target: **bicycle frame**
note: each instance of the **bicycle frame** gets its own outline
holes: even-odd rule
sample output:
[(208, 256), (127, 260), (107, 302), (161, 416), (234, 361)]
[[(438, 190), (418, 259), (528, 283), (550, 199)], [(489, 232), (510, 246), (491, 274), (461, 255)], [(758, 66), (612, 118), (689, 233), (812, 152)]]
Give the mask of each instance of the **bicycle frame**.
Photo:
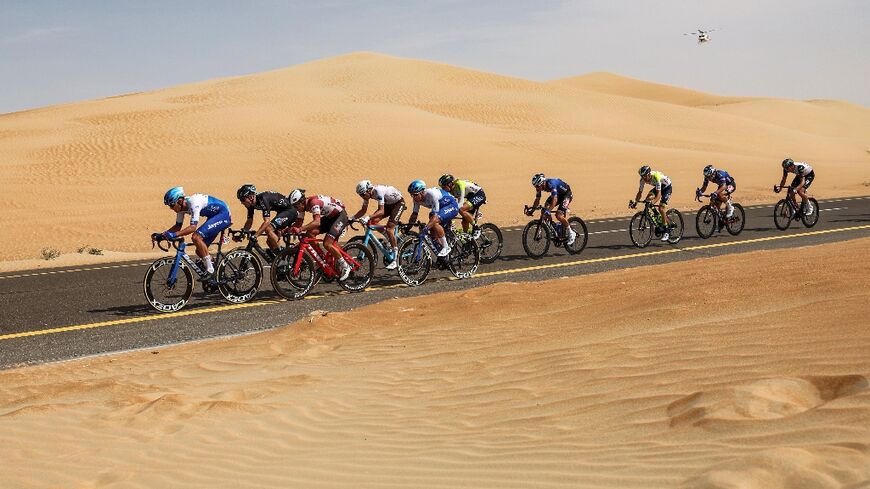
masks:
[[(366, 231), (362, 242), (365, 246), (369, 246), (371, 242), (378, 251), (390, 260), (394, 259), (393, 253), (392, 249), (384, 246), (380, 239), (375, 238), (375, 232), (378, 232), (386, 238), (388, 238), (388, 235), (386, 231), (386, 225), (377, 225), (365, 224)], [(399, 226), (398, 224), (394, 227), (393, 234), (399, 244), (401, 242), (401, 238), (399, 234)]]
[[(177, 279), (177, 274), (183, 260), (191, 270), (196, 274), (198, 279), (202, 281), (206, 274), (204, 270), (200, 269), (196, 264), (195, 260), (185, 252), (188, 243), (182, 240), (171, 242), (173, 247), (177, 250), (175, 259), (169, 275), (167, 285), (171, 287), (174, 286)], [(218, 243), (218, 250), (216, 255), (214, 265), (216, 269), (223, 257), (222, 251), (222, 247), (224, 235), (224, 231), (222, 231)], [(165, 250), (168, 251), (168, 246)]]
[[(334, 277), (338, 275), (334, 267), (334, 259), (330, 253), (326, 250), (322, 250), (316, 244), (318, 239), (306, 236), (301, 239), (299, 244), (293, 271), (293, 276), (298, 276), (300, 269), (302, 260), (301, 258), (303, 253), (308, 255), (316, 262), (318, 266), (328, 278)], [(338, 247), (340, 253), (346, 262), (354, 271), (359, 269), (361, 265), (358, 261), (349, 255), (340, 247)]]

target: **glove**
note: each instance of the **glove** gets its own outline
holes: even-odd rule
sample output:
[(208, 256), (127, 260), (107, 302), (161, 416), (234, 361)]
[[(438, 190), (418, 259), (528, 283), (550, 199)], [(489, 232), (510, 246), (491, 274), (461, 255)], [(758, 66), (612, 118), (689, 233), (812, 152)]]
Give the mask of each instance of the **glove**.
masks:
[(696, 200), (700, 200), (701, 195), (702, 197), (702, 193), (700, 189), (701, 188), (696, 188)]
[(152, 233), (151, 236), (151, 240), (154, 241), (158, 242), (163, 240), (164, 238), (163, 234), (161, 233)]
[(637, 203), (633, 201), (631, 201), (628, 208), (635, 209), (637, 205)]
[(533, 214), (533, 210), (529, 209), (527, 209), (523, 211), (526, 216), (532, 216)]
[(776, 185), (774, 187), (774, 192), (776, 193), (780, 193), (781, 189), (781, 187)]
[(544, 215), (549, 216), (551, 213), (552, 212), (548, 209), (543, 209), (542, 212)]
[(166, 238), (171, 240), (176, 238), (177, 236), (177, 234), (175, 232), (171, 231), (167, 231), (162, 234), (166, 237)]
[(290, 228), (289, 231), (292, 234), (301, 234), (301, 228), (294, 226)]
[(364, 225), (366, 225), (369, 223), (370, 217), (366, 215), (363, 215), (358, 221)]

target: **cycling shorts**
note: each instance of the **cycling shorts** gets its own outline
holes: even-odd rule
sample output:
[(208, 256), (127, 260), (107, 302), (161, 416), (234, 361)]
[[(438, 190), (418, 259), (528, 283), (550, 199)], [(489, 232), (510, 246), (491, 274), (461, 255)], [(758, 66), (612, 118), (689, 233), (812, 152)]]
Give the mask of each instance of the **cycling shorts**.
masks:
[[(572, 192), (568, 192), (558, 197), (556, 209), (560, 213), (567, 214), (569, 210), (570, 204), (572, 200)], [(544, 202), (544, 207), (549, 207), (552, 203), (552, 195)]]
[[(445, 225), (459, 214), (459, 210), (456, 204), (451, 204), (446, 206), (441, 207), (437, 213), (437, 215), (441, 224)], [(436, 213), (430, 212), (430, 217)]]
[(332, 237), (337, 241), (348, 224), (348, 219), (346, 210), (342, 209), (338, 215), (330, 218), (322, 217), (320, 222), (319, 233), (324, 233)]
[[(803, 188), (808, 189), (812, 183), (814, 179), (814, 171), (812, 171), (804, 177), (804, 183)], [(790, 186), (794, 189), (797, 189), (801, 179), (801, 175), (796, 175), (792, 181)]]
[(290, 226), (294, 224), (297, 219), (298, 213), (295, 208), (291, 208), (280, 212), (269, 222), (275, 231), (279, 231)]
[[(667, 205), (669, 201), (670, 197), (672, 193), (672, 185), (668, 185), (661, 188), (662, 195), (660, 203), (662, 205)], [(655, 196), (659, 195), (657, 189), (654, 188), (650, 191), (650, 195)]]
[(221, 231), (229, 227), (232, 224), (228, 208), (213, 216), (206, 219), (208, 220), (195, 231), (201, 236), (206, 246), (210, 246)]
[(468, 197), (463, 205), (470, 205), (470, 211), (472, 214), (478, 210), (482, 205), (486, 203), (486, 197), (485, 193), (483, 189), (482, 189)]
[(394, 224), (398, 223), (401, 216), (406, 206), (403, 199), (391, 204), (384, 204), (384, 213), (388, 218), (388, 222)]

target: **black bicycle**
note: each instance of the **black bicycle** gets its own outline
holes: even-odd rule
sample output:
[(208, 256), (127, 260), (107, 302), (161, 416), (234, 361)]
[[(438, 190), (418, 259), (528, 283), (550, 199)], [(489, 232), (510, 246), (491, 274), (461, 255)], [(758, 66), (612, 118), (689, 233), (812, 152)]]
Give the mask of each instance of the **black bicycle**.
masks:
[(488, 264), (492, 263), (500, 256), (503, 249), (503, 237), (502, 232), (498, 226), (492, 223), (477, 224), (482, 219), (483, 215), (478, 208), (475, 214), (474, 219), (479, 231), (479, 235), (476, 230), (473, 234), (480, 250), (480, 262), (484, 264)]
[[(644, 210), (638, 212), (631, 218), (629, 230), (632, 243), (639, 248), (643, 248), (650, 244), (653, 237), (661, 237), (666, 231), (668, 235), (668, 243), (677, 244), (683, 236), (684, 228), (684, 223), (682, 215), (677, 209), (668, 209), (667, 214), (669, 224), (666, 228), (657, 205), (648, 200), (644, 200)], [(630, 201), (629, 207), (633, 208), (641, 202)]]
[(745, 212), (743, 206), (737, 203), (732, 203), (733, 211), (731, 217), (727, 217), (720, 208), (717, 208), (713, 199), (719, 195), (714, 192), (707, 195), (701, 194), (695, 195), (698, 202), (702, 196), (711, 198), (711, 203), (703, 206), (699, 209), (696, 215), (696, 230), (699, 237), (706, 239), (712, 236), (715, 232), (720, 231), (724, 228), (730, 234), (735, 236), (740, 234), (745, 226)]
[[(806, 205), (798, 205), (795, 198), (796, 190), (790, 186), (787, 189), (788, 193), (786, 198), (780, 200), (774, 207), (774, 222), (776, 227), (780, 230), (787, 230), (793, 220), (799, 220), (803, 223), (805, 227), (810, 228), (816, 225), (819, 219), (819, 206), (818, 201), (814, 198), (808, 196), (807, 201), (810, 206), (809, 212), (807, 212)], [(778, 193), (783, 188), (778, 186), (774, 186), (774, 191)]]
[[(452, 226), (445, 226), (445, 236), (450, 247), (450, 251), (446, 257), (437, 257), (438, 248), (429, 234), (429, 230), (422, 222), (404, 225), (408, 235), (399, 248), (398, 269), (401, 280), (410, 286), (418, 286), (425, 282), (434, 261), (436, 267), (441, 270), (449, 269), (456, 278), (463, 279), (472, 277), (478, 268), (480, 261), (480, 250), (477, 243), (470, 234), (453, 232)], [(409, 232), (412, 227), (421, 228), (419, 233)]]
[(213, 277), (209, 275), (199, 260), (194, 261), (185, 251), (187, 245), (182, 238), (169, 239), (159, 235), (152, 235), (153, 242), (163, 251), (169, 251), (171, 245), (176, 251), (175, 255), (158, 259), (147, 269), (143, 283), (145, 296), (151, 306), (161, 312), (177, 312), (186, 305), (193, 293), (194, 273), (197, 281), (201, 282), (205, 292), (217, 291), (230, 303), (243, 303), (252, 299), (256, 294), (262, 280), (263, 270), (258, 260), (248, 250), (236, 249), (224, 254), (222, 250), (224, 231), (222, 231), (218, 243), (218, 250), (215, 256), (215, 270)]
[(557, 247), (564, 247), (569, 254), (578, 254), (584, 250), (588, 241), (588, 230), (584, 221), (578, 215), (568, 218), (569, 227), (575, 234), (574, 240), (569, 246), (568, 242), (568, 234), (563, 228), (563, 224), (559, 220), (554, 221), (551, 212), (542, 206), (532, 207), (524, 205), (524, 214), (529, 215), (537, 210), (541, 210), (541, 218), (530, 221), (524, 228), (522, 235), (522, 243), (525, 251), (529, 257), (539, 258), (545, 255), (549, 249), (551, 243)]

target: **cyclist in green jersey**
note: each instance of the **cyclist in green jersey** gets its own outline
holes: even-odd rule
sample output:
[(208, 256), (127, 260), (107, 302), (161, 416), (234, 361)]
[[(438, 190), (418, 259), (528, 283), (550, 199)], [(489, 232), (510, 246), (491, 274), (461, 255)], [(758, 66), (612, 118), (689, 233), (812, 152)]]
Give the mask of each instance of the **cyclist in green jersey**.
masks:
[(652, 171), (648, 165), (644, 165), (639, 169), (640, 181), (639, 188), (632, 208), (636, 207), (644, 188), (645, 184), (649, 184), (653, 186), (646, 199), (658, 204), (658, 209), (662, 218), (665, 228), (661, 241), (668, 241), (670, 226), (666, 212), (667, 207), (672, 191), (671, 179), (659, 171)]
[(480, 207), (486, 203), (486, 195), (482, 187), (470, 180), (457, 180), (450, 174), (444, 174), (439, 179), (439, 186), (444, 190), (451, 193), (457, 200), (462, 221), (463, 231), (467, 233), (472, 232), (475, 239), (479, 238), (480, 230), (476, 224), (474, 216)]

